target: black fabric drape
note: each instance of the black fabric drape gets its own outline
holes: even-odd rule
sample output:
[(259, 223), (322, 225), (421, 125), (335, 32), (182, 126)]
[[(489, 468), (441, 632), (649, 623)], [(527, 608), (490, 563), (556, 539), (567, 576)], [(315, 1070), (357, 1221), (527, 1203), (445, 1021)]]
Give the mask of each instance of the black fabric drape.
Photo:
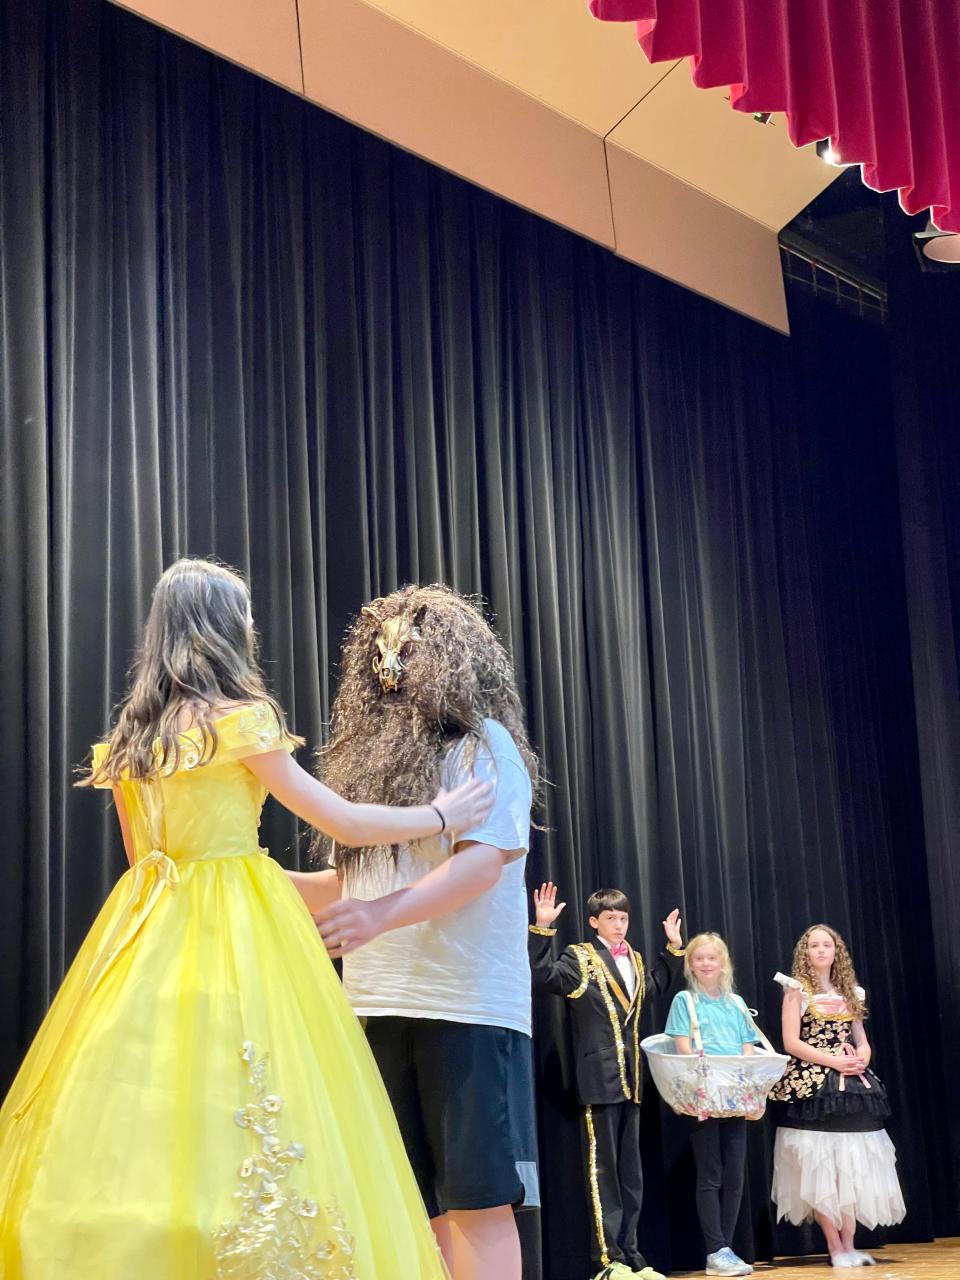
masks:
[[(933, 924), (929, 953), (938, 981), (940, 1026), (947, 1062), (954, 1071), (960, 1062), (960, 820), (960, 399), (957, 394), (956, 347), (960, 323), (960, 279), (957, 275), (920, 275), (912, 252), (909, 231), (923, 229), (923, 219), (907, 224), (892, 201), (886, 211), (894, 363), (893, 373), (904, 542), (926, 836), (927, 867)], [(935, 1191), (950, 1206), (960, 1203), (960, 1098), (948, 1088), (942, 1110), (949, 1150)]]
[[(798, 298), (790, 342), (628, 265), (96, 0), (8, 4), (0, 6), (0, 437), (2, 805), (7, 821), (0, 906), (0, 1075), (7, 1081), (123, 860), (112, 816), (99, 798), (71, 790), (72, 772), (118, 699), (154, 578), (176, 554), (216, 554), (249, 573), (270, 680), (297, 730), (318, 743), (329, 706), (339, 635), (364, 598), (410, 579), (440, 579), (487, 596), (516, 658), (531, 723), (551, 784), (528, 878), (556, 878), (569, 902), (560, 941), (583, 934), (583, 898), (600, 883), (621, 885), (634, 899), (632, 939), (655, 951), (662, 915), (679, 903), (688, 931), (716, 927), (730, 939), (742, 991), (776, 1037), (780, 1012), (772, 972), (789, 966), (794, 937), (812, 920), (827, 918), (848, 936), (870, 995), (877, 1067), (891, 1091), (909, 1216), (896, 1240), (956, 1229), (940, 1116), (945, 1091), (938, 1016), (945, 974), (933, 961), (886, 336)], [(560, 1002), (537, 1002), (545, 1276), (567, 1280), (586, 1274), (590, 1233)], [(661, 1269), (701, 1264), (686, 1139), (650, 1089), (641, 1115), (647, 1189), (641, 1248)], [(813, 1235), (774, 1228), (769, 1203), (771, 1132), (753, 1125), (740, 1248), (786, 1251), (816, 1244)], [(268, 805), (264, 841), (288, 864), (302, 857), (294, 822)], [(538, 1239), (527, 1219), (528, 1271), (537, 1271)]]

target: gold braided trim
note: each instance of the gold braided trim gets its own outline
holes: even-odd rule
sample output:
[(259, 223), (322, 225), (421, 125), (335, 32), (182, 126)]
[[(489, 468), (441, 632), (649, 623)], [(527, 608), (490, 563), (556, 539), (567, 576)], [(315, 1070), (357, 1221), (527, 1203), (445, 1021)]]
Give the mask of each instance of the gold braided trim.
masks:
[(638, 987), (638, 997), (633, 1012), (633, 1036), (634, 1070), (635, 1075), (633, 1097), (634, 1103), (640, 1103), (640, 1094), (642, 1073), (639, 1049), (639, 1024), (642, 1000), (641, 987)]
[(601, 1263), (605, 1267), (610, 1265), (603, 1225), (603, 1217), (599, 1189), (597, 1165), (597, 1145), (592, 1113), (592, 1106), (588, 1104), (585, 1108), (585, 1118), (588, 1136), (590, 1193), (593, 1207), (596, 1232), (601, 1254)]
[(574, 991), (567, 993), (567, 998), (572, 1000), (580, 998), (586, 990), (590, 980), (590, 973), (588, 965), (588, 955), (585, 945), (573, 945), (571, 948), (578, 962), (581, 976), (581, 983)]
[(672, 943), (668, 943), (666, 947), (667, 952), (676, 957), (684, 957), (686, 953), (686, 947), (677, 948)]
[(583, 949), (587, 954), (587, 969), (588, 979), (592, 976), (597, 984), (607, 1011), (614, 1039), (622, 1090), (626, 1099), (630, 1100), (631, 1092), (627, 1078), (624, 1046), (620, 1023), (612, 998), (604, 964), (591, 944), (585, 944)]
[(633, 953), (638, 972), (638, 984), (636, 994), (636, 999), (639, 1013), (639, 1007), (642, 1003), (645, 995), (645, 987), (646, 983), (645, 968), (643, 958), (638, 952), (634, 951)]
[(558, 929), (533, 924), (529, 926), (529, 932), (538, 936), (551, 937), (556, 935)]

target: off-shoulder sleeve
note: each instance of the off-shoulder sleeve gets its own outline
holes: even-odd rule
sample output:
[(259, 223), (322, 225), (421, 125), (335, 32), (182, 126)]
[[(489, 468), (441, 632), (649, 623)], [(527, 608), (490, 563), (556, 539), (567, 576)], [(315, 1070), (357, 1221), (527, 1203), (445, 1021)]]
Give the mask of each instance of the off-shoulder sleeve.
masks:
[(220, 762), (235, 760), (279, 750), (291, 753), (295, 750), (296, 742), (284, 732), (272, 707), (267, 703), (257, 703), (229, 713), (215, 721), (217, 743), (214, 760)]
[(101, 768), (107, 756), (109, 746), (108, 742), (99, 742), (93, 745), (92, 752), (91, 769), (94, 780), (92, 784), (97, 789), (112, 789), (114, 783), (110, 778), (104, 778), (96, 779), (96, 775)]

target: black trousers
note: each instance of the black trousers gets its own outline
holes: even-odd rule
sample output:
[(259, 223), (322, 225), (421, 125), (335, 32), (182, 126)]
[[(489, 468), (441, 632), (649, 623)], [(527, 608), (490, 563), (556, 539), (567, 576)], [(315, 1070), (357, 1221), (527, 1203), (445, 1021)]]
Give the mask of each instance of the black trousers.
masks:
[(703, 1121), (692, 1121), (691, 1139), (696, 1165), (696, 1205), (707, 1253), (711, 1254), (731, 1245), (739, 1214), (744, 1182), (747, 1120), (743, 1117), (731, 1117), (722, 1119), (713, 1118)]
[(637, 1104), (625, 1100), (616, 1104), (585, 1106), (583, 1113), (583, 1151), (585, 1176), (591, 1219), (594, 1229), (591, 1256), (600, 1268), (618, 1260), (637, 1271), (647, 1265), (638, 1247), (637, 1234), (643, 1194), (643, 1183), (639, 1143), (640, 1109)]

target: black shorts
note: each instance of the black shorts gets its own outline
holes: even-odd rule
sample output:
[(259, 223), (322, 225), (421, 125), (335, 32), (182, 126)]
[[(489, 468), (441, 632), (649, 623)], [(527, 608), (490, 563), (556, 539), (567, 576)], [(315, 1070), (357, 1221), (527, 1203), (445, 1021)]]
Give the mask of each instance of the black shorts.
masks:
[(430, 1218), (452, 1210), (476, 1210), (502, 1205), (539, 1206), (531, 1038), (511, 1029), (419, 1018), (383, 1016), (367, 1018), (366, 1033), (392, 1102), (408, 1155)]

